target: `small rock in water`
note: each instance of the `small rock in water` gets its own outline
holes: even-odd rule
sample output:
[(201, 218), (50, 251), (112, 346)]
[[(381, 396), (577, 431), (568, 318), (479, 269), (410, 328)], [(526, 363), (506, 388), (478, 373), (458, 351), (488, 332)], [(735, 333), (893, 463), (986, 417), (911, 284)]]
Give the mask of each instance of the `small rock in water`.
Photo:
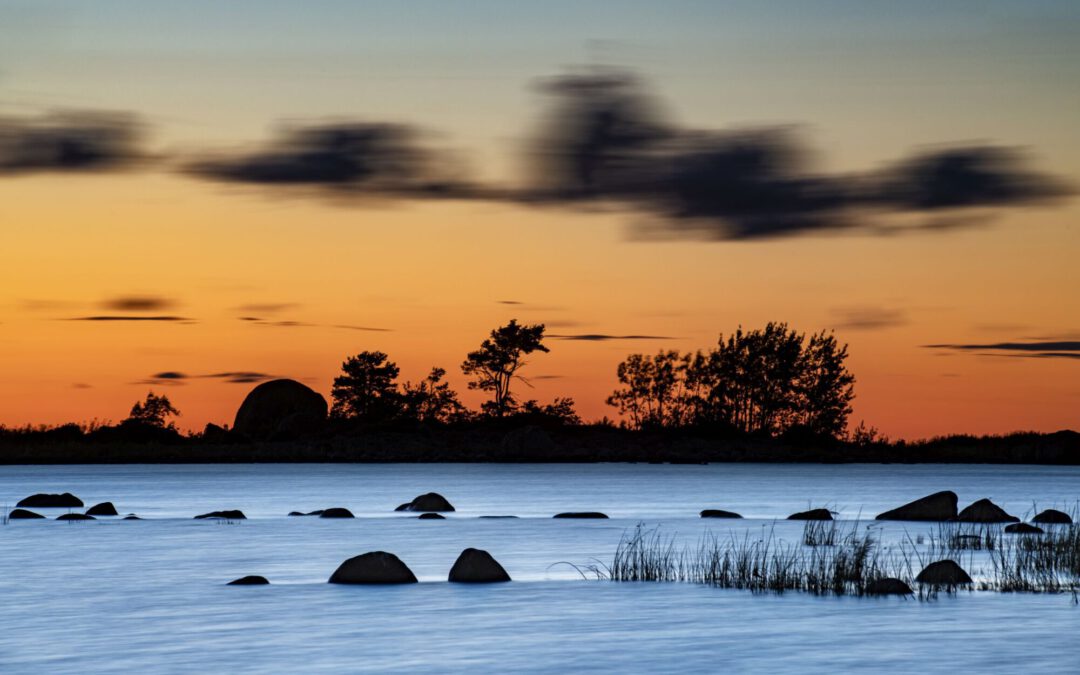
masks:
[(742, 519), (741, 515), (737, 513), (718, 509), (707, 509), (700, 512), (700, 518), (721, 518)]
[(399, 505), (394, 511), (446, 512), (452, 512), (456, 509), (442, 495), (433, 492), (418, 496), (408, 504)]
[(968, 584), (972, 584), (972, 578), (955, 561), (947, 559), (931, 563), (924, 568), (916, 577), (917, 582), (934, 586), (952, 586)]
[(242, 511), (238, 510), (223, 510), (219, 511), (215, 511), (195, 516), (194, 519), (215, 519), (238, 520), (246, 519), (246, 517)]
[(553, 518), (560, 519), (606, 519), (609, 517), (605, 514), (600, 512), (566, 512), (554, 515)]
[(80, 513), (69, 513), (58, 516), (55, 520), (62, 521), (78, 521), (95, 520), (96, 518), (92, 516)]
[(1072, 524), (1073, 521), (1070, 515), (1059, 510), (1052, 509), (1048, 509), (1041, 512), (1033, 518), (1031, 522), (1043, 524)]
[(1003, 530), (1007, 533), (1022, 534), (1043, 534), (1044, 530), (1040, 527), (1025, 523), (1014, 523), (1006, 526)]
[(352, 512), (345, 508), (339, 507), (333, 507), (321, 511), (318, 515), (321, 518), (354, 518)]
[(394, 584), (417, 583), (417, 579), (410, 569), (394, 554), (381, 551), (374, 551), (351, 558), (343, 562), (332, 575), (327, 582), (341, 584)]
[(265, 577), (257, 575), (249, 575), (233, 580), (226, 585), (266, 585), (270, 583)]
[(883, 595), (913, 595), (913, 590), (902, 580), (894, 578), (882, 578), (871, 581), (867, 586), (865, 590), (866, 595), (880, 596)]
[(1007, 513), (988, 499), (980, 499), (962, 510), (955, 519), (960, 522), (988, 523), (1011, 522), (1019, 522), (1020, 519)]
[(438, 520), (445, 519), (445, 517), (438, 513), (430, 512), (432, 513), (423, 513), (416, 518), (423, 520)]
[(788, 520), (805, 520), (828, 521), (834, 520), (832, 514), (828, 509), (818, 508), (792, 514), (787, 517)]
[(449, 573), (448, 582), (480, 583), (509, 582), (511, 578), (502, 566), (486, 551), (473, 548), (467, 548), (459, 556)]
[(96, 516), (114, 516), (119, 515), (115, 507), (112, 502), (103, 502), (90, 507), (86, 512), (87, 515)]
[(875, 519), (880, 520), (927, 521), (948, 521), (954, 519), (957, 514), (958, 497), (954, 491), (941, 491), (913, 501), (892, 510), (879, 514)]
[(8, 514), (8, 519), (44, 519), (46, 516), (24, 509), (16, 508)]
[(141, 520), (143, 519), (134, 514), (129, 514), (122, 519), (125, 520)]

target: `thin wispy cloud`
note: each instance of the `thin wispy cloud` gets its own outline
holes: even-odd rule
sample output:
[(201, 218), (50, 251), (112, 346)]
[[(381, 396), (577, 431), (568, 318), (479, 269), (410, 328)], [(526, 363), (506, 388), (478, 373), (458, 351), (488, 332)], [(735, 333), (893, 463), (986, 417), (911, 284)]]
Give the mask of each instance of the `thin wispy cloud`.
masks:
[(1001, 356), (1047, 359), (1080, 359), (1080, 340), (1034, 340), (1032, 341), (1019, 341), (976, 343), (944, 343), (923, 345), (924, 348), (949, 352), (972, 353), (980, 355)]
[(867, 306), (856, 306), (834, 309), (831, 313), (834, 318), (832, 324), (834, 328), (849, 330), (882, 330), (904, 325), (908, 323), (908, 317), (904, 311), (896, 308)]
[(613, 341), (654, 340), (672, 340), (677, 338), (670, 336), (646, 335), (639, 335), (585, 334), (551, 334), (545, 337), (560, 340), (596, 342)]

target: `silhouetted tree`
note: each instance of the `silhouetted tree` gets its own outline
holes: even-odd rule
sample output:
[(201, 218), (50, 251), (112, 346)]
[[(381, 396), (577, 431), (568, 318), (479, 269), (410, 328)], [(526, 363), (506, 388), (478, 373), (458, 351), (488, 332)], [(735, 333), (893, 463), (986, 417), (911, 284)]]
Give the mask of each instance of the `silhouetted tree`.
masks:
[(420, 421), (445, 423), (462, 419), (466, 414), (466, 409), (460, 402), (457, 395), (443, 379), (446, 373), (444, 369), (436, 367), (432, 369), (428, 376), (416, 383), (407, 382), (403, 385), (401, 396), (403, 416)]
[(525, 401), (520, 407), (519, 414), (530, 417), (538, 418), (538, 421), (560, 425), (579, 425), (583, 422), (575, 409), (574, 399), (567, 397), (558, 397), (550, 404), (540, 404), (535, 400)]
[(345, 360), (342, 365), (342, 375), (335, 378), (332, 389), (333, 404), (331, 410), (332, 417), (370, 423), (384, 422), (395, 418), (400, 414), (402, 407), (401, 398), (396, 385), (399, 369), (395, 363), (388, 360), (387, 354), (379, 351), (364, 351)]
[(655, 356), (633, 354), (617, 366), (617, 378), (626, 388), (617, 390), (607, 398), (606, 403), (617, 408), (621, 414), (627, 416), (631, 427), (640, 428), (680, 426), (685, 420), (685, 375), (690, 355), (681, 355), (676, 351), (661, 351)]
[(479, 349), (468, 354), (461, 367), (464, 373), (473, 378), (468, 385), (470, 389), (490, 392), (493, 398), (482, 405), (483, 412), (500, 418), (515, 409), (516, 402), (511, 392), (511, 384), (516, 379), (529, 384), (518, 372), (526, 363), (523, 357), (536, 351), (549, 352), (548, 348), (543, 345), (544, 324), (519, 325), (515, 319), (504, 325), (491, 331), (489, 338), (484, 340)]
[(135, 403), (131, 409), (128, 418), (122, 422), (126, 424), (139, 424), (157, 428), (170, 429), (176, 428), (173, 422), (167, 422), (168, 417), (181, 415), (180, 411), (173, 406), (166, 395), (158, 396), (151, 391), (147, 395), (144, 401)]
[(844, 434), (848, 418), (852, 411), (851, 402), (854, 398), (854, 377), (846, 368), (844, 364), (848, 355), (847, 345), (838, 345), (834, 335), (823, 332), (811, 336), (803, 351), (803, 361), (799, 383), (801, 409), (797, 422), (815, 436), (839, 437)]

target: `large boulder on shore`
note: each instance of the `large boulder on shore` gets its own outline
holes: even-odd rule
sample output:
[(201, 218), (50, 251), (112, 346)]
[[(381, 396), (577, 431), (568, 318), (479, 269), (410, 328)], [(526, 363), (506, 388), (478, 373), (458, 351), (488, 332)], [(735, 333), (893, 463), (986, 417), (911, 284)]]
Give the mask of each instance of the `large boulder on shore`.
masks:
[(953, 560), (947, 559), (930, 563), (915, 578), (918, 583), (934, 586), (951, 586), (971, 584), (972, 580), (968, 573)]
[(509, 582), (511, 578), (502, 566), (486, 551), (473, 548), (466, 548), (459, 556), (450, 571), (447, 580), (451, 582), (478, 583)]
[(455, 508), (441, 495), (437, 493), (431, 492), (419, 496), (410, 502), (398, 506), (394, 511), (447, 512), (454, 512)]
[(112, 502), (103, 502), (90, 507), (86, 512), (87, 515), (96, 516), (117, 516), (119, 514)]
[(24, 509), (16, 508), (8, 514), (8, 519), (42, 519), (46, 516)]
[(907, 583), (900, 579), (894, 578), (881, 578), (871, 581), (864, 590), (864, 594), (872, 596), (897, 595), (912, 595), (913, 591)]
[(214, 519), (237, 520), (243, 520), (247, 518), (241, 510), (222, 510), (220, 511), (214, 511), (198, 515), (193, 518), (198, 519)]
[(789, 520), (803, 520), (826, 521), (834, 520), (832, 514), (828, 509), (818, 508), (802, 512), (798, 512), (790, 515), (786, 518)]
[(724, 510), (714, 509), (707, 509), (700, 512), (700, 518), (721, 518), (742, 519), (741, 515), (737, 513)]
[(1072, 524), (1073, 521), (1070, 515), (1059, 510), (1052, 509), (1048, 509), (1041, 512), (1032, 518), (1032, 522), (1043, 524)]
[(416, 583), (417, 579), (410, 569), (394, 554), (381, 551), (374, 551), (348, 559), (341, 564), (328, 580), (329, 583), (350, 584), (393, 584)]
[(887, 511), (876, 516), (876, 520), (925, 521), (948, 521), (956, 518), (957, 514), (958, 497), (954, 491), (941, 491), (913, 501), (891, 510)]
[(16, 505), (17, 507), (40, 508), (80, 508), (85, 505), (79, 498), (66, 492), (61, 494), (56, 494), (40, 493), (32, 495), (19, 501)]
[(279, 435), (296, 436), (303, 433), (318, 431), (327, 418), (328, 406), (324, 397), (308, 387), (294, 380), (280, 379), (265, 382), (255, 387), (247, 396), (236, 413), (233, 428), (236, 433), (255, 440), (267, 440)]
[(980, 499), (959, 512), (956, 520), (960, 522), (983, 523), (1020, 522), (1019, 518), (1009, 514), (988, 499)]

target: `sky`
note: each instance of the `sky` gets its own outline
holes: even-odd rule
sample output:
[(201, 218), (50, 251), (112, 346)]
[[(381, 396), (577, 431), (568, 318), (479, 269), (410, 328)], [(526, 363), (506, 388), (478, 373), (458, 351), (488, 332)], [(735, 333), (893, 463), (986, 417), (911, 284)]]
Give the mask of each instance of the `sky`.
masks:
[[(182, 429), (229, 422), (248, 390), (264, 377), (293, 377), (326, 395), (344, 358), (363, 350), (385, 350), (411, 381), (438, 365), (473, 406), (458, 366), (491, 329), (511, 319), (547, 324), (551, 351), (530, 359), (531, 398), (573, 397), (586, 420), (615, 415), (603, 400), (616, 386), (615, 367), (628, 353), (709, 348), (721, 334), (783, 320), (800, 331), (833, 330), (849, 347), (857, 394), (852, 417), (895, 438), (1080, 428), (1080, 200), (1080, 7), (1074, 2), (815, 2), (407, 2), (0, 2), (0, 425), (119, 419), (150, 389), (166, 393), (182, 413)], [(580, 137), (599, 110), (622, 115), (604, 139)]]

